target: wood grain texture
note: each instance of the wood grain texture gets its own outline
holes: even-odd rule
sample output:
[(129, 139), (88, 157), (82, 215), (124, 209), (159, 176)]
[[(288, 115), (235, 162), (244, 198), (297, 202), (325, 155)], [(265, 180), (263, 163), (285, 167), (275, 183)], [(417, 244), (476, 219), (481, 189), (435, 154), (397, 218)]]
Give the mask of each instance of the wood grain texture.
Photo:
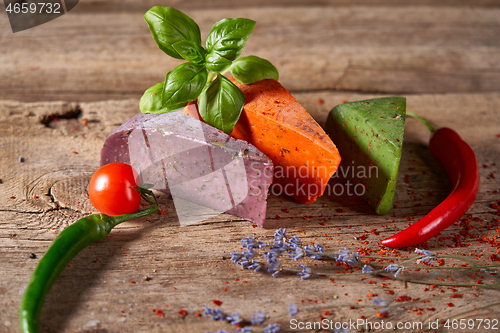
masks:
[[(371, 321), (379, 321), (368, 294), (375, 293), (388, 301), (405, 294), (421, 300), (403, 304), (408, 311), (394, 308), (389, 318), (390, 322), (444, 319), (454, 314), (489, 304), (497, 297), (497, 292), (485, 289), (477, 299), (471, 290), (460, 288), (463, 298), (450, 300), (457, 306), (448, 308), (450, 290), (423, 292), (427, 286), (411, 284), (371, 277), (361, 281), (359, 275), (344, 274), (344, 269), (322, 262), (303, 261), (318, 271), (332, 275), (303, 281), (292, 273), (281, 272), (276, 279), (266, 274), (241, 269), (229, 260), (231, 251), (240, 251), (240, 238), (250, 236), (270, 242), (275, 229), (286, 227), (291, 235), (297, 235), (303, 243), (318, 242), (333, 252), (345, 247), (352, 249), (363, 247), (378, 250), (377, 241), (407, 226), (409, 216), (417, 220), (443, 199), (450, 188), (444, 171), (426, 148), (429, 133), (416, 121), (408, 120), (407, 129), (395, 203), (398, 207), (388, 216), (375, 216), (359, 197), (327, 195), (310, 205), (301, 205), (284, 196), (269, 197), (266, 229), (254, 228), (250, 223), (228, 215), (222, 215), (198, 225), (179, 228), (171, 198), (161, 196), (160, 203), (167, 213), (125, 223), (117, 227), (108, 237), (85, 250), (75, 258), (57, 281), (48, 296), (42, 313), (41, 332), (201, 332), (222, 329), (234, 331), (229, 324), (211, 321), (207, 316), (196, 317), (195, 313), (203, 313), (204, 306), (215, 307), (212, 300), (222, 300), (221, 309), (229, 314), (235, 311), (247, 319), (259, 309), (271, 316), (266, 322), (278, 321), (284, 326), (288, 324), (287, 307), (291, 301), (301, 308), (298, 319), (311, 322), (323, 316), (336, 322), (358, 319), (362, 315)], [(137, 112), (137, 100), (79, 103), (53, 102), (27, 103), (0, 101), (0, 123), (7, 130), (1, 134), (2, 152), (0, 195), (0, 256), (2, 265), (0, 284), (0, 332), (17, 332), (17, 311), (23, 289), (33, 269), (53, 238), (67, 225), (93, 211), (88, 201), (86, 190), (90, 176), (99, 167), (99, 152), (105, 137), (119, 124)], [(407, 98), (409, 107), (439, 126), (444, 123), (456, 129), (474, 148), (481, 166), (481, 188), (477, 201), (468, 212), (483, 222), (475, 222), (478, 236), (488, 232), (484, 225), (494, 219), (491, 206), (499, 196), (492, 191), (499, 189), (498, 178), (490, 178), (491, 173), (497, 173), (500, 162), (498, 111), (491, 107), (500, 97), (497, 93), (480, 94), (411, 95)], [(320, 124), (325, 121), (329, 105), (340, 104), (344, 99), (353, 100), (381, 96), (351, 93), (322, 92), (296, 94), (296, 98), (307, 108)], [(474, 244), (465, 248), (448, 249), (435, 239), (429, 242), (432, 250), (450, 253), (467, 253), (477, 250), (485, 260), (497, 249), (487, 244)], [(426, 279), (452, 279), (456, 283), (472, 281), (464, 272), (447, 271), (431, 278), (422, 272), (411, 277)], [(442, 234), (450, 240), (444, 243), (455, 246), (452, 239), (462, 228), (457, 223)], [(49, 115), (74, 114), (78, 109), (78, 117), (42, 123)], [(498, 309), (472, 314), (472, 318), (498, 318)], [(282, 266), (296, 270), (297, 262), (283, 259)], [(411, 308), (436, 308), (417, 316)], [(151, 309), (161, 309), (166, 317), (157, 317)], [(496, 276), (487, 276), (485, 280), (499, 282)], [(363, 234), (369, 235), (365, 241), (354, 238)], [(176, 313), (182, 309), (188, 311), (186, 317)], [(453, 109), (453, 117), (442, 111), (447, 109)], [(343, 181), (333, 177), (331, 186)], [(476, 109), (476, 116), (469, 115), (471, 107)], [(30, 259), (29, 253), (37, 254), (37, 259)], [(372, 229), (379, 231), (379, 235), (369, 234)], [(393, 292), (389, 296), (382, 283)], [(30, 135), (22, 134), (30, 127)]]
[[(307, 91), (348, 91), (400, 93), (484, 92), (500, 90), (500, 43), (496, 33), (500, 30), (500, 6), (441, 5), (441, 6), (417, 4), (396, 6), (391, 3), (372, 6), (365, 4), (336, 6), (327, 2), (308, 5), (297, 1), (291, 4), (260, 7), (240, 4), (227, 9), (224, 2), (213, 2), (213, 8), (186, 7), (184, 11), (199, 23), (204, 39), (215, 22), (225, 17), (244, 17), (255, 19), (258, 23), (242, 55), (256, 54), (271, 61), (280, 71), (282, 84), (292, 92)], [(150, 86), (164, 80), (165, 74), (181, 62), (167, 56), (157, 48), (142, 17), (145, 10), (141, 4), (141, 10), (126, 12), (78, 10), (78, 8), (58, 19), (33, 29), (14, 34), (10, 31), (6, 16), (0, 16), (0, 48), (9, 51), (0, 53), (0, 98), (24, 101), (55, 100), (87, 101), (109, 99), (138, 98)], [(120, 3), (125, 8), (130, 2)]]
[[(244, 51), (271, 60), (279, 69), (282, 83), (321, 125), (332, 107), (343, 102), (392, 95), (407, 95), (409, 109), (439, 126), (452, 127), (474, 148), (480, 166), (481, 184), (478, 198), (468, 213), (473, 215), (471, 236), (463, 237), (464, 223), (457, 223), (429, 242), (430, 249), (439, 253), (465, 254), (485, 260), (498, 251), (498, 214), (492, 206), (499, 199), (500, 131), (500, 39), (500, 2), (493, 0), (468, 1), (392, 0), (240, 1), (183, 1), (83, 0), (69, 14), (31, 30), (12, 34), (6, 15), (0, 15), (0, 163), (0, 333), (19, 332), (18, 311), (22, 293), (37, 263), (60, 230), (93, 211), (86, 192), (91, 175), (98, 168), (103, 141), (115, 128), (138, 112), (138, 100), (146, 88), (164, 79), (164, 74), (180, 62), (164, 55), (155, 44), (141, 15), (152, 5), (172, 5), (185, 11), (199, 23), (204, 39), (214, 22), (225, 17), (249, 17), (259, 22)], [(342, 248), (380, 250), (377, 242), (420, 218), (445, 198), (451, 187), (443, 169), (426, 148), (430, 133), (414, 119), (408, 119), (394, 211), (386, 216), (376, 216), (358, 196), (327, 194), (311, 205), (299, 205), (286, 196), (269, 196), (266, 228), (254, 228), (249, 222), (224, 214), (190, 227), (179, 227), (171, 198), (158, 194), (163, 214), (127, 222), (117, 227), (109, 236), (81, 252), (64, 271), (47, 297), (41, 318), (41, 332), (174, 332), (237, 331), (231, 324), (213, 321), (203, 314), (204, 306), (215, 308), (214, 300), (222, 301), (220, 309), (229, 314), (237, 311), (247, 320), (260, 309), (269, 316), (265, 323), (280, 322), (284, 332), (312, 332), (317, 330), (290, 330), (287, 310), (289, 302), (299, 305), (298, 321), (315, 322), (323, 317), (338, 323), (365, 318), (372, 322), (380, 322), (371, 292), (390, 302), (389, 322), (425, 322), (438, 320), (498, 302), (498, 291), (426, 286), (353, 273), (326, 261), (300, 261), (326, 276), (302, 280), (292, 272), (282, 272), (274, 279), (264, 272), (242, 270), (229, 260), (231, 251), (241, 251), (241, 238), (250, 236), (271, 243), (275, 229), (285, 227), (305, 245), (316, 241), (332, 252)], [(428, 274), (425, 269), (404, 273), (400, 276), (430, 281), (499, 283), (499, 275), (487, 275), (475, 270), (435, 270)], [(500, 318), (498, 306), (459, 318)], [(283, 258), (282, 266), (296, 270), (298, 262)], [(405, 303), (393, 302), (404, 294), (416, 300)], [(329, 187), (345, 183), (335, 176)], [(164, 317), (157, 316), (153, 309), (163, 311)], [(449, 297), (463, 292), (461, 299)], [(437, 332), (450, 332), (442, 327)]]

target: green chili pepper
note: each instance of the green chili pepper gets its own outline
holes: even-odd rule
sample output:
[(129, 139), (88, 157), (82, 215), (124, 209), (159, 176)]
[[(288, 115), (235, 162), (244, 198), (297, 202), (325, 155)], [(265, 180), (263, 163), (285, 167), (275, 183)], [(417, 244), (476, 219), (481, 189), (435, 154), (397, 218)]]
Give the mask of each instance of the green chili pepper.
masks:
[(149, 215), (157, 211), (157, 205), (154, 205), (144, 210), (133, 213), (111, 217), (103, 214), (94, 214), (79, 220), (66, 228), (54, 239), (46, 253), (39, 262), (32, 275), (23, 296), (20, 309), (20, 319), (21, 331), (24, 333), (33, 333), (38, 332), (39, 320), (41, 311), (46, 295), (55, 281), (70, 261), (74, 257), (83, 249), (94, 242), (103, 238), (108, 235), (112, 228), (121, 223), (129, 220)]

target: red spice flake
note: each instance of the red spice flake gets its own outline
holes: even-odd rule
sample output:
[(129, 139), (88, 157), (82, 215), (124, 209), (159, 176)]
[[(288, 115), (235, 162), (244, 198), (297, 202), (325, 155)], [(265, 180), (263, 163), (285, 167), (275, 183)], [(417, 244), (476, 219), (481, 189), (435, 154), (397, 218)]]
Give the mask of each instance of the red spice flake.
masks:
[(87, 125), (88, 124), (88, 120), (87, 119), (83, 119), (83, 125)]
[(412, 298), (408, 296), (405, 295), (401, 295), (401, 296), (395, 299), (394, 301), (397, 302), (403, 302), (410, 301)]
[(459, 294), (454, 294), (449, 297), (451, 298), (460, 298), (464, 295), (461, 293)]
[(196, 317), (201, 317), (201, 314), (198, 312), (197, 312), (193, 315)]
[(72, 265), (71, 264), (67, 264), (67, 267), (72, 267)]
[(257, 226), (258, 225), (252, 224), (252, 228), (256, 228)]
[(412, 301), (417, 301), (421, 298), (412, 298)]
[(500, 262), (500, 258), (497, 258), (499, 257), (495, 254), (492, 254), (489, 258), (490, 261), (495, 262)]
[(130, 281), (131, 284), (135, 284), (136, 282), (132, 280), (133, 281)]
[(10, 199), (16, 199), (16, 197), (15, 196), (11, 196)]
[(323, 312), (323, 315), (330, 315), (330, 311), (326, 310)]
[(246, 280), (242, 280), (243, 283), (247, 283), (247, 281)]
[(161, 209), (158, 213), (159, 215), (163, 215), (167, 214), (165, 210), (163, 209)]
[(181, 309), (181, 310), (178, 311), (178, 314), (183, 316), (187, 315), (187, 314), (186, 310)]
[(448, 308), (449, 307), (453, 307), (454, 305), (454, 304), (450, 302), (451, 303), (447, 303)]
[(160, 317), (164, 317), (164, 312), (163, 314), (162, 310), (157, 310), (156, 313), (156, 315)]
[(350, 306), (351, 311), (352, 310), (357, 308), (353, 306)]
[(289, 210), (286, 208), (285, 208), (281, 210), (285, 213), (289, 213)]
[(387, 292), (389, 295), (393, 295), (394, 293), (394, 291), (392, 290), (387, 290)]
[(481, 279), (478, 279), (477, 282), (477, 284), (483, 284)]
[(280, 220), (281, 218), (281, 216), (277, 215), (276, 216), (276, 220)]
[(222, 302), (218, 300), (214, 300), (213, 303), (218, 306), (221, 306)]
[(239, 281), (239, 278), (235, 278), (234, 281)]
[(324, 104), (324, 100), (320, 98), (317, 100), (317, 103), (321, 105), (322, 104)]
[(375, 293), (370, 293), (365, 296), (367, 297), (374, 297), (378, 295)]
[[(344, 99), (343, 100), (342, 98), (341, 103), (343, 103), (343, 104), (348, 102), (348, 100)], [(500, 135), (499, 133), (498, 135)]]
[(120, 310), (121, 313), (124, 313), (124, 310)]

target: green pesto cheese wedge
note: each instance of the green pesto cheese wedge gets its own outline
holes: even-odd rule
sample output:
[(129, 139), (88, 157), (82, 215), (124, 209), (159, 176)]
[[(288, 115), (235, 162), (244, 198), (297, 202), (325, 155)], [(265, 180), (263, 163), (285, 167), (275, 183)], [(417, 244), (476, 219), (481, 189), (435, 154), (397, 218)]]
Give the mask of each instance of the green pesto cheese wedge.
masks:
[(406, 115), (406, 97), (385, 97), (341, 104), (333, 108), (327, 117), (326, 130), (337, 147), (343, 159), (337, 172), (341, 176), (354, 183), (355, 193), (364, 197), (377, 214), (382, 215), (386, 214), (391, 210), (392, 206), (401, 156)]

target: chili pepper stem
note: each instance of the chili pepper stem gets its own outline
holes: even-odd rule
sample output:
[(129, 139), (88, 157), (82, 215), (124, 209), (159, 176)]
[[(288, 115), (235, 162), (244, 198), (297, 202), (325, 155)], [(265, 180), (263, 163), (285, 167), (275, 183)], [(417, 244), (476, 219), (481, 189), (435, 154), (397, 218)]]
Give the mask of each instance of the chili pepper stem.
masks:
[[(121, 223), (130, 220), (150, 215), (157, 211), (158, 207), (155, 203), (152, 206), (146, 209), (132, 213), (110, 217), (113, 221), (113, 224), (111, 228), (112, 228)], [(107, 215), (101, 214), (102, 217), (106, 216)]]
[(407, 111), (406, 114), (406, 115), (414, 118), (418, 120), (423, 124), (429, 129), (431, 133), (435, 131), (435, 129), (433, 125), (424, 118), (412, 112)]

